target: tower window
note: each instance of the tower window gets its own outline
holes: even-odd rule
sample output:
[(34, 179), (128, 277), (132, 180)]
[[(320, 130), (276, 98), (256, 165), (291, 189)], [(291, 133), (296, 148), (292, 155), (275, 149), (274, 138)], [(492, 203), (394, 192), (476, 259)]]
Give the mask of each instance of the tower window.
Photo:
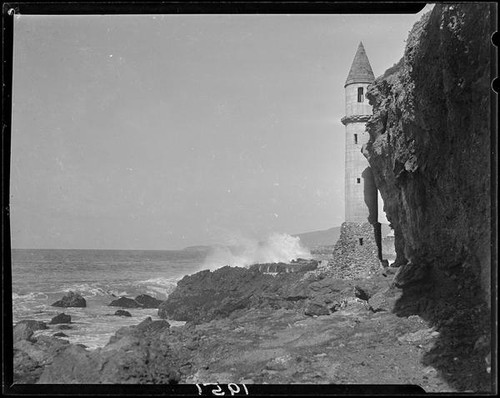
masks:
[(358, 144), (358, 135), (356, 134), (354, 134), (354, 143), (357, 144)]
[(359, 87), (358, 90), (358, 97), (357, 101), (359, 102), (363, 102), (363, 87)]
[(363, 238), (359, 238), (359, 243), (361, 247), (363, 244)]
[(358, 184), (362, 181), (361, 180), (360, 178), (357, 178), (357, 182)]

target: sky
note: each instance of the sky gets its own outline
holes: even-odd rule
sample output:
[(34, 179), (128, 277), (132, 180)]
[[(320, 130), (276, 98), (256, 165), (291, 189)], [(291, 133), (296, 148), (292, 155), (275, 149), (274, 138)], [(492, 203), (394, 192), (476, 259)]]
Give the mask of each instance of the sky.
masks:
[(332, 14), (290, 15), (162, 15), (16, 16), (14, 26), (13, 99), (10, 195), (11, 239), (13, 248), (134, 249), (177, 249), (192, 245), (223, 243), (233, 236), (261, 239), (273, 232), (293, 234), (338, 227), (344, 220), (344, 126), (339, 122), (344, 112), (344, 84), (359, 42), (363, 42), (376, 77), (402, 58), (407, 33), (422, 14), (414, 15), (336, 15)]

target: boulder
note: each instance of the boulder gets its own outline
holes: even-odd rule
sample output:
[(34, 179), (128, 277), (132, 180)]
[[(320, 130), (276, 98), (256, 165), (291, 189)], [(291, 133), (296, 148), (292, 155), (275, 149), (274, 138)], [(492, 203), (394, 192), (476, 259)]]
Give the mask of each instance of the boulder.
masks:
[(48, 329), (48, 327), (45, 322), (41, 321), (33, 320), (23, 320), (19, 322), (18, 321), (17, 325), (21, 325), (22, 324), (28, 326), (26, 327), (34, 331), (37, 330), (43, 330)]
[(315, 316), (323, 315), (327, 315), (331, 314), (327, 307), (318, 303), (312, 302), (313, 303), (309, 303), (305, 309), (304, 314), (310, 316), (312, 316), (317, 315)]
[(60, 330), (67, 330), (74, 329), (70, 326), (65, 324), (61, 324), (56, 327)]
[(132, 315), (131, 316), (130, 312), (123, 310), (118, 310), (113, 314), (117, 316), (131, 317)]
[(30, 340), (34, 333), (33, 329), (29, 328), (27, 324), (23, 323), (19, 323), (15, 325), (13, 329), (13, 333), (14, 343), (24, 340)]
[[(159, 317), (181, 321), (191, 321), (197, 323), (233, 316), (238, 311), (254, 308), (291, 309), (302, 311), (312, 302), (324, 307), (321, 311), (324, 314), (330, 313), (328, 309), (335, 300), (340, 301), (347, 297), (354, 297), (354, 282), (327, 277), (303, 274), (299, 272), (279, 273), (275, 276), (263, 273), (254, 266), (249, 268), (231, 267), (225, 267), (212, 271), (206, 270), (185, 277), (177, 283), (177, 287), (160, 306), (158, 313)], [(374, 291), (379, 290), (381, 286), (387, 286), (387, 281), (381, 279), (363, 284), (363, 291), (372, 291), (365, 288), (365, 284)], [(313, 306), (307, 311), (312, 313), (316, 311)]]
[(141, 308), (142, 306), (136, 300), (122, 296), (118, 299), (113, 301), (109, 304), (109, 306), (113, 306), (125, 308)]
[(186, 276), (178, 282), (176, 288), (169, 296), (167, 300), (161, 303), (158, 313), (159, 317), (183, 321), (203, 322), (214, 319), (227, 317), (234, 311), (253, 306), (262, 306), (267, 305), (277, 297), (276, 290), (282, 285), (282, 281), (292, 277), (297, 273), (285, 274), (280, 274), (279, 279), (267, 274), (262, 273), (255, 269), (225, 266), (214, 271), (204, 270), (192, 275)]
[(13, 354), (14, 354), (14, 380), (16, 384), (35, 384), (38, 380), (45, 366), (51, 363), (54, 356), (69, 346), (68, 340), (45, 336), (40, 336), (34, 341), (23, 340), (15, 342)]
[(140, 304), (143, 308), (155, 309), (159, 308), (159, 307), (162, 302), (162, 301), (155, 298), (151, 296), (144, 294), (140, 295), (138, 295), (135, 299), (136, 302)]
[(100, 375), (98, 362), (94, 359), (90, 357), (89, 352), (84, 348), (77, 345), (70, 345), (54, 357), (52, 363), (45, 367), (38, 383), (43, 384), (72, 384), (76, 383), (87, 384), (94, 384), (99, 383)]
[(55, 337), (69, 337), (69, 336), (62, 332), (58, 332), (52, 335)]
[(53, 317), (49, 323), (50, 324), (64, 324), (71, 323), (71, 316), (63, 313), (61, 313), (54, 317)]
[(62, 297), (62, 299), (52, 304), (52, 306), (59, 307), (78, 307), (82, 308), (86, 307), (86, 300), (79, 294), (72, 291), (71, 291), (66, 294), (66, 295)]
[(120, 328), (105, 347), (90, 351), (76, 345), (71, 345), (56, 355), (50, 365), (46, 366), (40, 379), (39, 383), (58, 384), (162, 384), (177, 383), (180, 378), (178, 369), (187, 361), (179, 358), (177, 352), (170, 345), (170, 324), (165, 320), (154, 321), (149, 316), (146, 320), (135, 326)]
[(43, 368), (39, 366), (39, 363), (28, 354), (23, 351), (18, 349), (14, 349), (13, 358), (13, 372), (14, 382), (17, 384), (35, 384), (40, 376), (43, 370)]
[(35, 330), (42, 330), (49, 329), (45, 322), (33, 320), (22, 320), (16, 324), (13, 330), (14, 334), (14, 342), (22, 340), (30, 340)]

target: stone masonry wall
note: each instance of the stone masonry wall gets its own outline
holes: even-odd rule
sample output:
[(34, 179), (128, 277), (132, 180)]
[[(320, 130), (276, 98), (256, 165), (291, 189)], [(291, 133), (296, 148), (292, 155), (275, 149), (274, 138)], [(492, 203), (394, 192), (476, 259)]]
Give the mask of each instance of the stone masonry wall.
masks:
[[(379, 224), (344, 222), (341, 227), (341, 233), (333, 251), (333, 258), (329, 261), (328, 266), (323, 269), (323, 273), (344, 279), (351, 279), (368, 277), (382, 268), (379, 258), (379, 249), (376, 239), (376, 229), (380, 230)], [(359, 243), (362, 238), (362, 244)]]

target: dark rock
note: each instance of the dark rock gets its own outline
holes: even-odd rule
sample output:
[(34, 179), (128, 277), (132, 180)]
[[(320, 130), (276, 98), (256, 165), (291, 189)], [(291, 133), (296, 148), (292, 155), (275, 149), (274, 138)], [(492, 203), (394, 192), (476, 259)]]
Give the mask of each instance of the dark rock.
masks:
[(34, 333), (33, 329), (29, 328), (27, 324), (25, 323), (19, 323), (14, 326), (13, 331), (13, 335), (14, 343), (23, 340), (30, 340)]
[(480, 336), (476, 341), (474, 345), (474, 350), (479, 351), (486, 353), (490, 350), (491, 350), (491, 337), (488, 333), (484, 335)]
[(79, 307), (81, 308), (86, 307), (86, 300), (79, 294), (72, 291), (70, 291), (60, 300), (52, 304), (52, 306), (59, 307)]
[(62, 332), (59, 332), (52, 335), (55, 337), (69, 337), (69, 336)]
[(19, 322), (14, 326), (13, 331), (14, 342), (22, 340), (30, 340), (36, 330), (43, 330), (48, 328), (44, 322), (32, 320), (24, 320)]
[(43, 371), (43, 367), (40, 366), (38, 361), (37, 361), (30, 356), (24, 351), (14, 348), (13, 363), (13, 370), (14, 382), (17, 384), (35, 384)]
[(421, 265), (413, 264), (410, 262), (401, 266), (398, 270), (394, 277), (394, 285), (397, 287), (402, 287), (407, 286), (412, 283), (420, 281), (429, 275), (429, 267), (426, 265)]
[(127, 317), (131, 317), (132, 315), (131, 316), (130, 312), (123, 310), (117, 310), (114, 314), (114, 315)]
[(171, 348), (169, 344), (170, 331), (168, 322), (163, 320), (155, 321), (148, 318), (136, 326), (122, 328), (111, 338), (109, 343), (103, 348), (99, 348), (93, 351), (88, 351), (81, 347), (72, 345), (55, 356), (51, 364), (45, 368), (40, 378), (40, 383), (75, 384), (164, 384), (175, 383), (179, 382), (181, 365), (188, 362), (184, 359), (180, 359), (176, 351)]
[(138, 303), (144, 308), (159, 308), (159, 306), (162, 302), (162, 301), (148, 295), (144, 294), (143, 294), (136, 297), (135, 300)]
[(50, 324), (64, 324), (71, 323), (71, 316), (63, 313), (61, 313), (54, 317), (53, 317), (49, 323)]
[(370, 298), (367, 292), (360, 287), (356, 285), (354, 288), (355, 296), (360, 299), (363, 300), (367, 301)]
[(89, 384), (95, 384), (99, 383), (100, 379), (99, 362), (90, 356), (89, 352), (85, 348), (75, 345), (71, 345), (54, 357), (52, 363), (45, 367), (38, 382), (42, 384), (72, 384), (76, 383)]
[[(354, 297), (354, 281), (337, 279), (314, 274), (306, 275), (299, 273), (282, 273), (275, 276), (264, 274), (255, 269), (250, 269), (234, 267), (224, 267), (212, 272), (207, 270), (185, 277), (178, 283), (176, 288), (160, 306), (158, 313), (161, 318), (198, 323), (220, 318), (237, 316), (240, 311), (261, 308), (304, 310), (312, 302), (324, 307), (324, 314), (334, 301), (341, 301), (348, 297)], [(356, 282), (368, 295), (387, 286), (388, 282), (380, 277), (374, 277), (369, 281), (362, 284)]]
[(40, 336), (34, 341), (21, 340), (14, 343), (14, 382), (20, 384), (33, 384), (37, 382), (46, 365), (50, 364), (53, 358), (60, 352), (69, 346), (69, 341), (57, 338), (45, 336)]
[(330, 311), (324, 306), (320, 304), (316, 303), (313, 302), (308, 304), (304, 312), (305, 315), (312, 316), (317, 315), (315, 316), (324, 315), (329, 315)]
[[(190, 321), (199, 322), (226, 317), (234, 311), (245, 308), (267, 304), (272, 301), (279, 286), (273, 276), (259, 272), (258, 270), (227, 266), (213, 271), (206, 270), (185, 277), (177, 283), (177, 287), (160, 306), (158, 314), (162, 318), (167, 318), (182, 321)], [(296, 274), (283, 274), (280, 278), (286, 278)]]
[[(495, 30), (490, 21), (491, 10), (488, 4), (472, 3), (437, 5), (414, 26), (408, 38), (404, 56), (397, 66), (380, 77), (368, 88), (366, 96), (373, 107), (373, 115), (366, 125), (370, 138), (363, 148), (374, 175), (376, 185), (382, 196), (387, 217), (393, 227), (396, 252), (395, 265), (411, 264), (432, 264), (431, 268), (443, 270), (471, 259), (471, 269), (481, 281), (485, 299), (490, 303), (491, 249), (491, 189), (492, 185), (491, 156), (491, 33)], [(404, 286), (422, 275), (411, 265), (407, 270), (416, 274), (399, 276), (397, 286)]]
[(318, 261), (313, 259), (309, 260), (298, 258), (300, 259), (293, 260), (289, 263), (285, 263), (281, 262), (277, 263), (267, 263), (253, 264), (248, 268), (252, 270), (256, 270), (260, 272), (269, 273), (293, 273), (298, 272), (303, 273), (315, 270), (318, 266)]
[(125, 308), (141, 308), (142, 306), (136, 300), (122, 296), (118, 299), (113, 301), (109, 304), (109, 306), (113, 306)]
[(60, 330), (68, 330), (73, 329), (73, 327), (68, 325), (62, 324), (60, 325), (59, 325), (56, 327)]
[(41, 321), (31, 320), (23, 320), (17, 323), (20, 324), (25, 324), (32, 330), (43, 330), (48, 329), (48, 327), (45, 322)]

